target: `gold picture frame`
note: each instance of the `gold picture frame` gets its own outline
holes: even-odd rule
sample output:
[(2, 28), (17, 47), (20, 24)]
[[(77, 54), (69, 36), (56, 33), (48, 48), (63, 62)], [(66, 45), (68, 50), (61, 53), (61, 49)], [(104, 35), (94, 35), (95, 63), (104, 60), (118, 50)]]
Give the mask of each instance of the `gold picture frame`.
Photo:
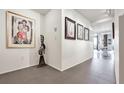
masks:
[(6, 14), (6, 23), (7, 27), (6, 25), (7, 35), (7, 48), (34, 48), (35, 46), (35, 20), (31, 18), (15, 13), (10, 11), (7, 11)]

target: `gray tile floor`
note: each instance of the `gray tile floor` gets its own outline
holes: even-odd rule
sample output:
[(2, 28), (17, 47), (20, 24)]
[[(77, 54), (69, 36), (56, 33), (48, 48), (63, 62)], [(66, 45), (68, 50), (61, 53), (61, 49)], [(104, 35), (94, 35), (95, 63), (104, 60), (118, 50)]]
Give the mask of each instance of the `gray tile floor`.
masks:
[(41, 68), (37, 68), (36, 66), (12, 72), (6, 74), (0, 75), (0, 83), (3, 84), (114, 84), (115, 82), (114, 68), (114, 64), (113, 53), (109, 51), (110, 55), (109, 57), (103, 57), (103, 53), (100, 51), (101, 52), (94, 51), (94, 55), (93, 59), (91, 59), (87, 61), (69, 69), (65, 71), (61, 72), (54, 69), (48, 66), (43, 67)]

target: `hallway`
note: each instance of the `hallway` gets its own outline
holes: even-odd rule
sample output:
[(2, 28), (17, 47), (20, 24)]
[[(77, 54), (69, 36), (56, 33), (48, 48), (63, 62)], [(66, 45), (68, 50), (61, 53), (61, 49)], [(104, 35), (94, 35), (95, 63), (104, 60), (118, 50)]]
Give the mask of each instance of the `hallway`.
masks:
[(16, 83), (21, 84), (37, 84), (35, 83), (44, 84), (115, 84), (114, 68), (113, 57), (113, 53), (111, 52), (110, 51), (111, 57), (105, 58), (102, 57), (102, 52), (99, 52), (95, 51), (94, 54), (95, 52), (94, 58), (91, 60), (87, 60), (89, 61), (80, 64), (65, 71), (61, 72), (54, 69), (48, 66), (47, 66), (40, 68), (35, 67), (37, 66), (27, 68), (20, 70), (12, 72), (6, 74), (0, 75), (0, 83), (5, 84), (3, 83), (14, 84)]
[(1, 93), (33, 93), (37, 92), (52, 93), (64, 93), (68, 92), (73, 93), (77, 92), (78, 93), (107, 93), (105, 92), (114, 93), (124, 93), (124, 47), (123, 49), (124, 43), (123, 44), (124, 37), (124, 4), (120, 1), (101, 1), (103, 2), (97, 0), (93, 1), (81, 0), (69, 1), (65, 0), (57, 1), (58, 0), (50, 1), (43, 0), (35, 1), (37, 0), (28, 1), (24, 0), (19, 1), (15, 0), (5, 0), (0, 3), (0, 12), (0, 51), (0, 83)]
[[(98, 51), (94, 50), (94, 56), (91, 64), (92, 74), (94, 71), (94, 75), (95, 75), (99, 77), (102, 79), (112, 83), (112, 82), (115, 83), (115, 79), (114, 64), (114, 52), (112, 51), (102, 52), (104, 51)], [(106, 52), (107, 54), (109, 56), (106, 56)]]

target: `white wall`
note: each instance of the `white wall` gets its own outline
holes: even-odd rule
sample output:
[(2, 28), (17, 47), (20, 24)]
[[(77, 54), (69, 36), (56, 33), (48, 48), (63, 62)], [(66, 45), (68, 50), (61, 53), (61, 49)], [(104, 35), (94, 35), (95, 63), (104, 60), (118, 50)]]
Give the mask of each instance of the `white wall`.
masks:
[[(85, 61), (91, 58), (92, 58), (92, 42), (85, 41), (79, 40), (69, 40), (65, 39), (65, 30), (64, 26), (65, 20), (64, 21), (65, 16), (67, 16), (73, 19), (77, 22), (80, 23), (85, 26), (91, 29), (92, 31), (91, 25), (90, 27), (90, 22), (80, 14), (74, 10), (67, 10), (51, 9), (44, 17), (44, 32), (41, 33), (44, 34), (45, 38), (46, 50), (45, 58), (46, 56), (46, 63), (54, 68), (59, 70), (62, 71), (76, 65)], [(54, 30), (57, 29), (57, 31)]]
[(79, 13), (77, 11), (73, 10), (65, 9), (66, 10), (62, 10), (62, 35), (61, 33), (62, 37), (62, 51), (61, 49), (62, 53), (61, 51), (62, 55), (61, 53), (62, 57), (62, 70), (64, 70), (76, 65), (81, 63), (91, 58), (92, 58), (93, 47), (93, 43), (88, 41), (80, 40), (71, 40), (65, 39), (65, 21), (64, 23), (65, 17), (68, 17), (74, 20), (78, 23), (82, 24), (82, 25), (91, 29), (92, 29), (89, 21)]
[(27, 48), (19, 49), (18, 48), (12, 49), (6, 48), (6, 10), (0, 10), (0, 34), (1, 32), (0, 37), (1, 37), (0, 40), (0, 74), (16, 70), (31, 66), (38, 64), (38, 58), (39, 60), (38, 52), (37, 52), (39, 48), (40, 42), (39, 43), (40, 36), (39, 38), (40, 32), (40, 31), (42, 28), (40, 24), (40, 17), (41, 17), (43, 16), (39, 16), (41, 15), (30, 10), (21, 10), (17, 9), (19, 10), (8, 10), (25, 16), (27, 16), (31, 18), (35, 19), (36, 25), (35, 31), (36, 33), (36, 46), (35, 48), (27, 49), (29, 48), (25, 49)]
[[(115, 66), (116, 80), (117, 83), (124, 83), (124, 59), (123, 54), (124, 56), (124, 52), (123, 45), (124, 47), (123, 43), (124, 44), (123, 42), (124, 38), (123, 34), (124, 36), (124, 25), (123, 27), (124, 21), (124, 16), (121, 15), (124, 15), (124, 9), (118, 9), (116, 10), (115, 11)], [(120, 20), (120, 23), (119, 21), (119, 17), (122, 16)]]
[(91, 29), (92, 30), (90, 23), (90, 22), (79, 13), (74, 10), (65, 10), (53, 9), (50, 11), (45, 15), (44, 16), (31, 10), (9, 10), (29, 17), (30, 17), (36, 20), (36, 47), (32, 49), (27, 48), (19, 49), (10, 49), (6, 48), (6, 18), (5, 14), (6, 10), (0, 10), (0, 19), (1, 21), (0, 26), (0, 30), (2, 34), (0, 34), (0, 58), (0, 74), (20, 69), (38, 64), (39, 58), (38, 54), (38, 50), (40, 46), (40, 34), (42, 34), (45, 36), (46, 52), (45, 57), (46, 63), (52, 67), (61, 71), (62, 71), (76, 65), (85, 61), (91, 58), (92, 58), (93, 50), (93, 44), (91, 41), (77, 40), (69, 40), (65, 39), (65, 24), (64, 20), (65, 16), (69, 17), (79, 23)]
[[(61, 10), (59, 9), (51, 9), (53, 10), (49, 10), (51, 11), (47, 13), (49, 14), (46, 14), (44, 18), (46, 19), (44, 19), (45, 27), (44, 25), (45, 29), (44, 31), (46, 32), (42, 33), (45, 35), (46, 51), (46, 60), (47, 64), (55, 68), (56, 69), (61, 70)], [(56, 28), (56, 32), (55, 30)]]

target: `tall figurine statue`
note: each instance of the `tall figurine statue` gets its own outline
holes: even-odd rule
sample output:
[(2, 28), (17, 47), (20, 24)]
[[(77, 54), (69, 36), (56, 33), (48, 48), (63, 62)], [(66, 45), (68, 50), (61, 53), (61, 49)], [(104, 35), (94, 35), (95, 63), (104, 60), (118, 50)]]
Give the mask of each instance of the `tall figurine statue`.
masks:
[(44, 37), (45, 36), (41, 35), (40, 34), (41, 44), (39, 51), (38, 51), (40, 56), (39, 63), (38, 67), (41, 67), (46, 65), (45, 62), (44, 58), (45, 50), (46, 47), (44, 43)]

